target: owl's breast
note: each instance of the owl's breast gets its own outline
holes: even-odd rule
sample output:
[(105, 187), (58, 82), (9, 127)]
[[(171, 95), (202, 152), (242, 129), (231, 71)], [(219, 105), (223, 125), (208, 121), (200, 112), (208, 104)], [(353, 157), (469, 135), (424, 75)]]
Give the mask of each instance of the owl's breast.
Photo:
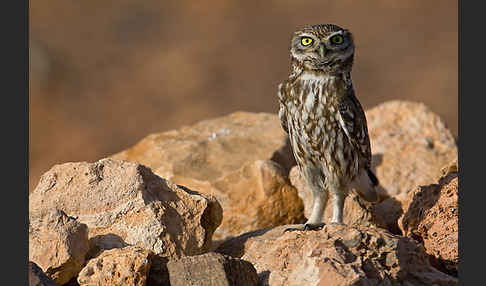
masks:
[(338, 100), (340, 96), (340, 90), (334, 87), (333, 83), (328, 80), (302, 80), (294, 83), (290, 91), (291, 96), (287, 103), (288, 119), (291, 131), (295, 136), (302, 137), (302, 143), (311, 146), (318, 146), (322, 145), (328, 136), (337, 136), (336, 132), (341, 129), (338, 116)]
[(316, 165), (326, 165), (333, 169), (336, 165), (344, 172), (350, 160), (353, 161), (356, 156), (345, 133), (340, 124), (338, 107), (339, 99), (345, 92), (341, 85), (328, 79), (322, 80), (310, 80), (296, 81), (294, 85), (290, 88), (289, 93), (292, 95), (287, 102), (287, 116), (289, 135), (297, 162), (301, 165), (305, 165), (310, 163)]

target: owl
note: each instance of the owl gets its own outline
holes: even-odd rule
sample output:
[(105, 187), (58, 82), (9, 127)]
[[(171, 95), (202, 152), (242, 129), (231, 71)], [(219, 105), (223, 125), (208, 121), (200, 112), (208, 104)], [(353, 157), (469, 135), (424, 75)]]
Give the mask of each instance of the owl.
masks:
[(303, 230), (314, 229), (322, 227), (322, 216), (328, 201), (329, 195), (333, 195), (333, 214), (331, 222), (342, 223), (344, 201), (352, 188), (366, 201), (376, 202), (378, 198), (376, 190), (379, 181), (371, 170), (371, 150), (365, 114), (355, 94), (350, 74), (352, 68), (355, 48), (352, 35), (349, 31), (333, 24), (311, 25), (293, 34), (290, 50), (291, 58), (291, 69), (289, 77), (278, 86), (279, 116), (283, 129), (288, 133), (294, 156), (304, 179), (313, 196), (313, 206), (311, 215), (303, 226)]

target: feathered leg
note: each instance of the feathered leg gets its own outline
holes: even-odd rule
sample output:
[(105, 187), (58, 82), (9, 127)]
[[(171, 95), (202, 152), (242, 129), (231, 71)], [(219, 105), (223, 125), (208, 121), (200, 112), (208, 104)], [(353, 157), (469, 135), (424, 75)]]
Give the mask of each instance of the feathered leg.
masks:
[(304, 178), (306, 179), (307, 186), (311, 189), (313, 196), (313, 207), (311, 215), (307, 221), (302, 227), (294, 228), (289, 228), (284, 231), (305, 230), (315, 230), (320, 228), (325, 224), (322, 221), (322, 217), (328, 201), (328, 190), (323, 189), (319, 169), (310, 167), (306, 167), (303, 171)]
[(318, 189), (320, 190), (313, 189), (313, 197), (314, 201), (313, 203), (313, 207), (310, 218), (307, 220), (306, 225), (316, 225), (321, 224), (324, 211), (328, 201), (328, 192), (324, 190)]
[(331, 220), (331, 223), (343, 223), (343, 213), (344, 203), (346, 196), (344, 192), (334, 192), (333, 209), (333, 216)]

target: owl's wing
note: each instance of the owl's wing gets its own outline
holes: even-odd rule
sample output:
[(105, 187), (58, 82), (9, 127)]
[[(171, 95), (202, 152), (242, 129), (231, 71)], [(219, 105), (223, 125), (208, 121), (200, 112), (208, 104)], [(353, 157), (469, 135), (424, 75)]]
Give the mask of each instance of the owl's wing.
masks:
[(279, 111), (278, 113), (282, 128), (283, 128), (286, 133), (288, 133), (287, 113), (286, 102), (287, 95), (285, 85), (286, 87), (286, 82), (279, 84), (278, 89), (279, 107)]
[(366, 117), (361, 105), (355, 95), (352, 86), (348, 91), (347, 96), (342, 97), (339, 103), (339, 107), (340, 123), (350, 141), (356, 149), (360, 151), (361, 157), (360, 161), (364, 163), (365, 167), (369, 170), (371, 163), (371, 150), (367, 127)]

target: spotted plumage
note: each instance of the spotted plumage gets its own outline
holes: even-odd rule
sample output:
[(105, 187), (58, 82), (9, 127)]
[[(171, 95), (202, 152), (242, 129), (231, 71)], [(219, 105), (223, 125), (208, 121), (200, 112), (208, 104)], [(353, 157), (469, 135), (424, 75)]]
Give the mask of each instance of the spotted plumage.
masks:
[(313, 211), (305, 227), (320, 225), (323, 212), (330, 194), (334, 196), (333, 215), (332, 221), (342, 223), (342, 216), (344, 201), (350, 189), (355, 189), (366, 201), (377, 201), (377, 195), (375, 190), (378, 180), (371, 170), (371, 152), (365, 114), (355, 94), (350, 74), (354, 56), (354, 44), (351, 32), (336, 25), (326, 24), (307, 27), (300, 31), (295, 32), (291, 41), (291, 71), (288, 79), (278, 86), (278, 95), (280, 104), (279, 115), (283, 129), (288, 133), (294, 156), (306, 181), (314, 196)]

